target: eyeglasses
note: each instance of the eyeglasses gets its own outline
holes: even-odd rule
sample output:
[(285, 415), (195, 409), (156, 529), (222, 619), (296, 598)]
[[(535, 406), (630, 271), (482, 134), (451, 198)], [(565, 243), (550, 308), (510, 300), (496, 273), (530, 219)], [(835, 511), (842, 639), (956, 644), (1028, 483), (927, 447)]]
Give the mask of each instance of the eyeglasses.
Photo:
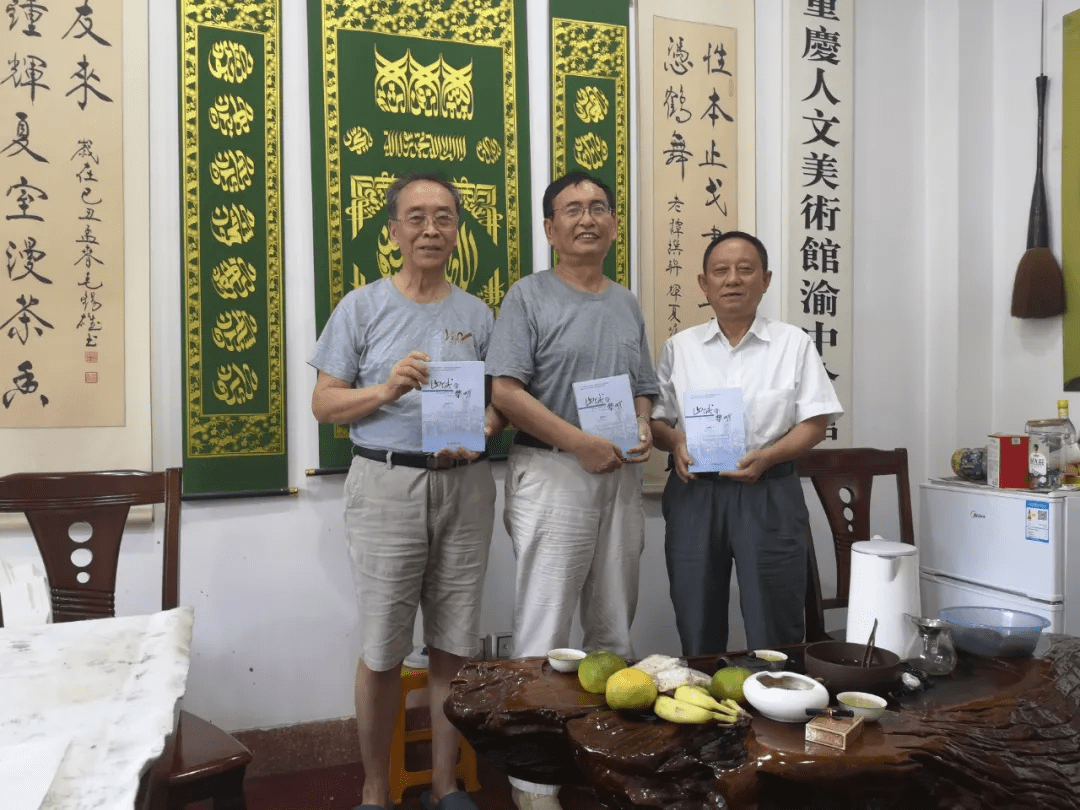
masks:
[(560, 211), (569, 219), (575, 220), (581, 218), (587, 210), (595, 220), (609, 214), (613, 213), (613, 209), (605, 203), (597, 201), (590, 203), (587, 207), (578, 202), (570, 203), (560, 208), (552, 209), (557, 212)]
[(419, 230), (426, 228), (429, 221), (433, 223), (438, 230), (446, 231), (455, 229), (458, 219), (456, 215), (450, 212), (442, 211), (429, 216), (425, 214), (417, 212), (412, 213), (403, 219), (393, 220), (400, 222), (404, 222), (411, 228)]

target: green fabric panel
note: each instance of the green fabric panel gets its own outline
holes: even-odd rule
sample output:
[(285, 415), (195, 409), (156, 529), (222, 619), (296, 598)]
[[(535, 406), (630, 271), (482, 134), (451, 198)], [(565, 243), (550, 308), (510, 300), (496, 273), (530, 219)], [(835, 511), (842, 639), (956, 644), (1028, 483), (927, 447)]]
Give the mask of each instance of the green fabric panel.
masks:
[(1066, 287), (1066, 311), (1063, 317), (1063, 362), (1065, 391), (1080, 391), (1080, 10), (1067, 14), (1063, 19), (1062, 140), (1062, 263)]
[[(319, 332), (339, 300), (351, 289), (397, 272), (401, 259), (387, 232), (386, 189), (401, 173), (434, 172), (452, 181), (462, 194), (463, 208), (457, 248), (448, 265), (448, 279), (486, 301), (496, 314), (509, 285), (531, 269), (529, 166), (525, 0), (412, 0), (406, 3), (377, 0), (308, 0), (316, 307), (316, 325)], [(338, 467), (351, 462), (347, 427), (320, 425), (320, 467)]]
[(627, 0), (592, 0), (588, 4), (575, 0), (551, 0), (552, 88), (552, 180), (573, 171), (584, 171), (603, 180), (615, 193), (618, 236), (605, 260), (604, 275), (625, 286), (630, 287), (630, 240), (629, 148), (630, 144), (629, 121), (628, 31), (629, 9)]
[(287, 484), (283, 277), (282, 273), (280, 87), (280, 20), (278, 0), (238, 4), (222, 0), (179, 0), (181, 46), (180, 85), (181, 106), (183, 361), (184, 418), (183, 439), (185, 493), (283, 489)]

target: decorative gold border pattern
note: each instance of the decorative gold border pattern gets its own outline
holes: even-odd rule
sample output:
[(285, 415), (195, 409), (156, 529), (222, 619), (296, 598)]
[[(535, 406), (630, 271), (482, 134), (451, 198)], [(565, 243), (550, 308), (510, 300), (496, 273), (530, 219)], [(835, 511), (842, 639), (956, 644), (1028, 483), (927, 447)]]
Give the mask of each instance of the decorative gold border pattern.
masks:
[(331, 306), (335, 305), (344, 295), (344, 266), (342, 242), (341, 175), (340, 98), (338, 80), (338, 31), (357, 30), (434, 41), (442, 40), (471, 45), (498, 47), (502, 51), (505, 136), (505, 178), (508, 267), (508, 286), (519, 278), (521, 265), (519, 233), (520, 227), (517, 116), (514, 0), (504, 0), (501, 8), (478, 8), (478, 0), (457, 0), (451, 8), (444, 10), (442, 0), (412, 0), (404, 4), (398, 0), (350, 0), (324, 0), (322, 18), (324, 106), (327, 189), (327, 226), (329, 242)]
[[(616, 214), (620, 223), (629, 223), (629, 159), (628, 27), (621, 25), (552, 18), (553, 125), (554, 177), (562, 176), (567, 170), (566, 117), (567, 112), (565, 77), (571, 75), (587, 78), (611, 79), (615, 81), (616, 171), (619, 180), (614, 190), (616, 198)], [(616, 241), (616, 282), (629, 287), (629, 247), (630, 237), (627, 227), (622, 227)], [(565, 56), (559, 54), (568, 44), (581, 46)]]
[[(181, 17), (183, 26), (182, 125), (182, 172), (184, 212), (184, 279), (185, 303), (184, 319), (187, 414), (187, 457), (270, 456), (286, 452), (285, 423), (282, 272), (281, 259), (280, 139), (279, 30), (276, 1), (243, 3), (232, 0), (181, 0)], [(197, 33), (199, 26), (262, 34), (264, 43), (265, 107), (266, 246), (267, 326), (269, 377), (268, 384), (269, 407), (267, 413), (207, 415), (202, 412), (203, 367), (202, 362), (203, 325), (201, 319), (201, 269), (198, 118), (199, 114)]]

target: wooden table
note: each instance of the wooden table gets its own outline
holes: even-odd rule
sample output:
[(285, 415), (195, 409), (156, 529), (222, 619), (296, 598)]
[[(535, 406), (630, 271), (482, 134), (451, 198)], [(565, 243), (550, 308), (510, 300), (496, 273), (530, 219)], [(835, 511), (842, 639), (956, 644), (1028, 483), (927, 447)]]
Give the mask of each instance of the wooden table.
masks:
[[(192, 623), (191, 608), (180, 608), (151, 615), (91, 620), (23, 628), (0, 629), (0, 767), (28, 751), (55, 752), (53, 776), (40, 810), (131, 810), (148, 786), (143, 776), (157, 764), (175, 728), (179, 700), (185, 692)], [(24, 799), (16, 781), (22, 774), (17, 771), (0, 779), (0, 808), (17, 808)]]
[[(448, 716), (478, 751), (513, 776), (540, 782), (589, 784), (602, 804), (611, 808), (662, 808), (681, 810), (736, 808), (964, 808), (1074, 810), (1080, 802), (1080, 638), (1053, 636), (1047, 652), (1035, 659), (989, 659), (963, 655), (953, 675), (935, 679), (932, 688), (893, 703), (879, 723), (868, 725), (855, 745), (844, 752), (805, 742), (803, 725), (776, 723), (757, 715), (747, 727), (731, 729), (671, 724), (608, 711), (601, 697), (582, 691), (575, 676), (555, 673), (542, 658), (469, 663), (458, 676), (445, 706)], [(691, 664), (708, 673), (714, 670), (712, 659), (693, 659)], [(801, 669), (801, 648), (793, 651), (790, 668)]]

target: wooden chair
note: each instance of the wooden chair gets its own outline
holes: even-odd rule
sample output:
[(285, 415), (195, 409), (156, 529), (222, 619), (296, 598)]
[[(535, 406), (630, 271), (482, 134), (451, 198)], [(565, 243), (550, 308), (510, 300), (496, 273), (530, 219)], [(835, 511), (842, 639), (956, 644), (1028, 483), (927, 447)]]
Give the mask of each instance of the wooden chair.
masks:
[(900, 522), (900, 542), (914, 544), (914, 536), (906, 448), (898, 448), (891, 451), (869, 448), (812, 450), (798, 462), (799, 475), (812, 481), (825, 512), (832, 533), (837, 575), (837, 589), (835, 597), (823, 598), (813, 539), (809, 534), (808, 574), (806, 603), (806, 641), (826, 640), (830, 638), (824, 627), (824, 612), (830, 609), (847, 607), (851, 564), (851, 545), (857, 541), (871, 539), (871, 489), (875, 476), (895, 475)]
[[(122, 535), (131, 505), (165, 503), (163, 549), (162, 610), (178, 607), (180, 505), (182, 485), (179, 467), (160, 472), (127, 471), (19, 474), (0, 477), (0, 512), (24, 512), (42, 556), (50, 587), (54, 623), (114, 616), (115, 583)], [(229, 734), (188, 712), (181, 710), (168, 780), (168, 808), (177, 810), (192, 802), (211, 800), (216, 810), (243, 810), (245, 803), (242, 787), (245, 770), (253, 755)], [(72, 539), (70, 531), (74, 524), (86, 523), (92, 528), (89, 538)], [(88, 562), (71, 559), (80, 549), (93, 555)]]

